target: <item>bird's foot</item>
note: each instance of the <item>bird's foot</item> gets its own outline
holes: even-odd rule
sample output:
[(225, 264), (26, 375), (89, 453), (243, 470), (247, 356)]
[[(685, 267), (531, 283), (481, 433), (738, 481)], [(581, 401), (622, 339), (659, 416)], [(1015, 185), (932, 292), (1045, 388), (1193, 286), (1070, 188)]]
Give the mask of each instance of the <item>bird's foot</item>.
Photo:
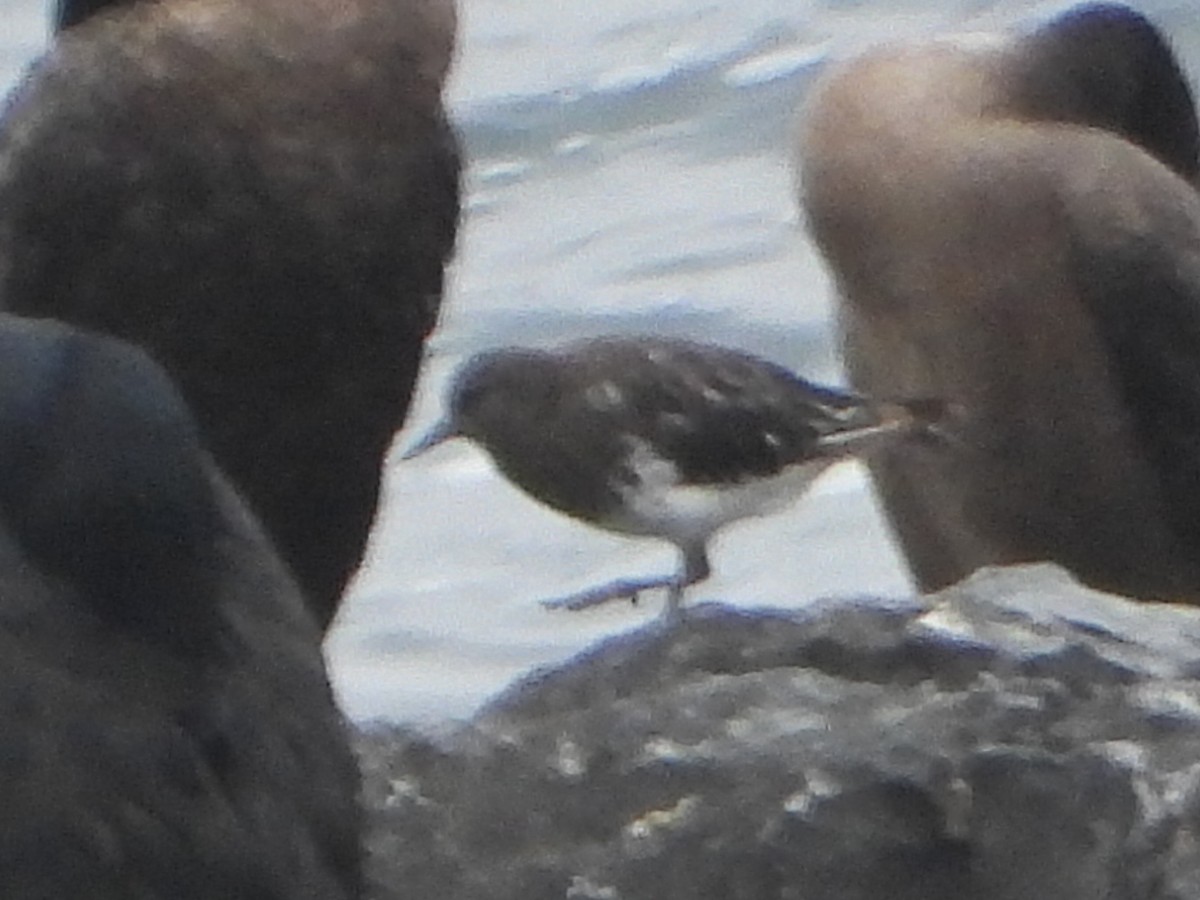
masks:
[(542, 601), (542, 605), (549, 609), (563, 609), (573, 611), (588, 609), (616, 600), (628, 600), (636, 604), (640, 593), (647, 590), (667, 588), (673, 590), (677, 587), (678, 579), (674, 576), (662, 576), (645, 579), (621, 579), (561, 598), (556, 598)]

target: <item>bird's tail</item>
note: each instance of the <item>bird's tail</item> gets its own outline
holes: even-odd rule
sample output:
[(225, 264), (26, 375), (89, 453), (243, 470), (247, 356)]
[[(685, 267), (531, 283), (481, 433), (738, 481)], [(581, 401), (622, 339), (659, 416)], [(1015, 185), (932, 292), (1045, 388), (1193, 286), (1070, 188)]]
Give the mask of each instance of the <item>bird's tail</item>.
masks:
[(963, 418), (961, 405), (939, 398), (913, 398), (881, 402), (879, 406), (883, 421), (891, 423), (895, 430), (908, 436), (941, 446), (955, 446), (959, 441), (957, 423)]
[(959, 405), (935, 398), (920, 398), (877, 401), (860, 397), (853, 406), (842, 410), (836, 427), (822, 436), (819, 447), (824, 454), (835, 456), (867, 456), (878, 450), (901, 441), (919, 441), (942, 447), (954, 446), (958, 441), (956, 423), (961, 414)]

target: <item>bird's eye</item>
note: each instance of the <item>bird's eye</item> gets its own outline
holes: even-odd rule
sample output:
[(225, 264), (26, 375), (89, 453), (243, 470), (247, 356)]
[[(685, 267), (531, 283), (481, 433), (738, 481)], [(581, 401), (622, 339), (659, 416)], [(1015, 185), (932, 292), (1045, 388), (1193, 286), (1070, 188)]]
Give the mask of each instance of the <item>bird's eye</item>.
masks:
[(479, 408), (485, 400), (487, 393), (488, 379), (482, 376), (478, 369), (464, 373), (460, 378), (455, 388), (452, 403), (454, 410), (459, 413), (468, 413)]
[(467, 384), (462, 386), (455, 394), (454, 403), (455, 408), (460, 412), (472, 409), (477, 407), (482, 397), (483, 392), (480, 386), (475, 384)]

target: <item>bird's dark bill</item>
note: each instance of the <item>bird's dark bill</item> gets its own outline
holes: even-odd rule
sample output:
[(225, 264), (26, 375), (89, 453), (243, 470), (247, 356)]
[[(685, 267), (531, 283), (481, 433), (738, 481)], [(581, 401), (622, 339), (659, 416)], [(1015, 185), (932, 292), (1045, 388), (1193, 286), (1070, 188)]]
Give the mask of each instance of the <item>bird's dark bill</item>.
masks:
[(413, 445), (401, 454), (401, 460), (406, 461), (414, 458), (437, 446), (445, 441), (457, 437), (457, 432), (449, 420), (442, 420)]

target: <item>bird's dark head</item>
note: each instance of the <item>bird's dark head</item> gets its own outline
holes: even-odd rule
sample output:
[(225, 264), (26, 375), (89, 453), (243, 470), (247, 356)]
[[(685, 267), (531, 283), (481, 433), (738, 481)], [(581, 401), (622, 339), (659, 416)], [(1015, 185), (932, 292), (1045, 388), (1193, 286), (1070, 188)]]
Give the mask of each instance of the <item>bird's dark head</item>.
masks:
[(107, 10), (111, 7), (130, 5), (135, 2), (147, 2), (147, 0), (57, 0), (53, 14), (53, 24), (56, 31), (61, 31), (75, 26), (99, 13)]
[(493, 436), (508, 428), (537, 419), (556, 394), (561, 377), (561, 361), (549, 353), (535, 350), (504, 348), (481, 353), (468, 360), (454, 375), (448, 396), (446, 416), (429, 432), (404, 454), (404, 459), (410, 459), (449, 439), (462, 437), (488, 447)]
[(1013, 68), (1010, 100), (1016, 112), (1040, 120), (1071, 122), (1110, 130), (1138, 145), (1185, 178), (1194, 182), (1200, 169), (1200, 134), (1192, 91), (1187, 78), (1168, 41), (1150, 21), (1136, 11), (1117, 3), (1089, 3), (1074, 7), (1039, 27), (1021, 42), (1020, 64)]
[(211, 611), (195, 600), (214, 573), (215, 542), (222, 524), (208, 463), (190, 414), (170, 379), (146, 354), (130, 345), (48, 321), (0, 316), (0, 517), (33, 567), (68, 582), (104, 620), (187, 644), (206, 630)]

